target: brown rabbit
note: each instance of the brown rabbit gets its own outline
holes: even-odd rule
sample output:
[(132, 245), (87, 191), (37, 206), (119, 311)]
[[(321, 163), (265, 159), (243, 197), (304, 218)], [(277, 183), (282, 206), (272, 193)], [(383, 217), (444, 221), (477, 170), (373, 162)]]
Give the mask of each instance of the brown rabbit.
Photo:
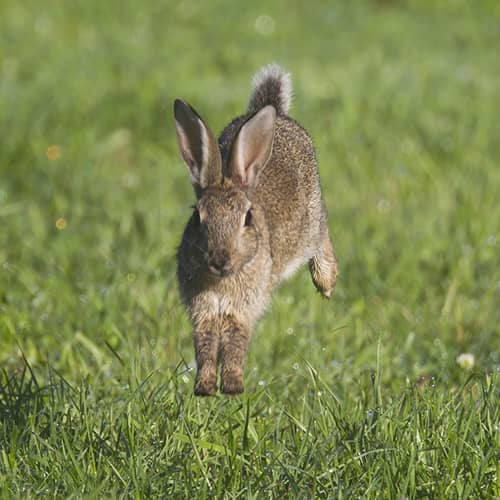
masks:
[(181, 155), (188, 168), (197, 199), (195, 208), (185, 230), (177, 256), (180, 293), (194, 327), (197, 373), (194, 391), (196, 395), (215, 395), (217, 388), (217, 367), (221, 365), (221, 392), (229, 394), (243, 393), (243, 363), (254, 326), (268, 305), (273, 289), (283, 280), (290, 276), (303, 264), (308, 262), (314, 284), (324, 297), (330, 297), (337, 278), (337, 263), (328, 232), (326, 211), (322, 199), (316, 157), (310, 136), (299, 124), (287, 116), (291, 98), (291, 76), (274, 63), (261, 69), (253, 79), (253, 90), (246, 114), (234, 119), (223, 131), (218, 141), (196, 111), (184, 101), (176, 100), (174, 105), (177, 139)]

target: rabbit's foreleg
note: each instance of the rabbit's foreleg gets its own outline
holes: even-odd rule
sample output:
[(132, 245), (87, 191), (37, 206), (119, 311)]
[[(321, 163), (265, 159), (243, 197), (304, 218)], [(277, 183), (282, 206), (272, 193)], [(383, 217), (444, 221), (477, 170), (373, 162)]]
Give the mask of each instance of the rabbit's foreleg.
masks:
[(235, 321), (229, 320), (222, 331), (220, 339), (219, 352), (219, 359), (221, 366), (221, 392), (228, 394), (238, 394), (242, 393), (244, 389), (243, 374), (243, 366), (250, 339), (250, 333), (248, 329), (239, 324)]
[(197, 373), (194, 391), (196, 395), (205, 396), (210, 396), (215, 394), (217, 389), (217, 363), (219, 347), (219, 335), (216, 329), (211, 325), (204, 325), (204, 327), (195, 328), (194, 335), (194, 342), (196, 355), (197, 369)]

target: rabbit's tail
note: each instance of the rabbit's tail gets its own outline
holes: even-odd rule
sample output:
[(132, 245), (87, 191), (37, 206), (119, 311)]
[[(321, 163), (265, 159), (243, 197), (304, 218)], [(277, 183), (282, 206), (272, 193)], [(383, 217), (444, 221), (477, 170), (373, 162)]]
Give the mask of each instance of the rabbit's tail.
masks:
[(253, 79), (253, 91), (248, 104), (248, 113), (255, 113), (267, 105), (271, 105), (275, 107), (277, 114), (283, 115), (287, 115), (292, 99), (292, 88), (291, 75), (276, 63), (272, 63), (260, 69), (255, 75)]

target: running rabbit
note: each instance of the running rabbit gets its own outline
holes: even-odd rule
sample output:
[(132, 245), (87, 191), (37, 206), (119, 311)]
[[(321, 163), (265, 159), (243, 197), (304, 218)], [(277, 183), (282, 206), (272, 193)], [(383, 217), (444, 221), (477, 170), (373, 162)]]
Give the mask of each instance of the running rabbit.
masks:
[(196, 395), (215, 395), (217, 388), (217, 368), (220, 363), (221, 392), (231, 394), (243, 393), (243, 363), (254, 326), (269, 304), (272, 291), (282, 281), (290, 276), (302, 265), (308, 262), (314, 284), (324, 297), (330, 297), (337, 278), (337, 263), (328, 232), (326, 211), (322, 199), (316, 158), (312, 142), (307, 132), (296, 122), (287, 116), (292, 96), (291, 77), (279, 65), (271, 64), (261, 69), (253, 78), (253, 90), (246, 113), (234, 119), (223, 131), (218, 140), (195, 110), (184, 101), (177, 99), (174, 104), (177, 138), (181, 156), (187, 166), (197, 199), (196, 205), (184, 233), (177, 255), (180, 293), (194, 327), (197, 373), (194, 391)]

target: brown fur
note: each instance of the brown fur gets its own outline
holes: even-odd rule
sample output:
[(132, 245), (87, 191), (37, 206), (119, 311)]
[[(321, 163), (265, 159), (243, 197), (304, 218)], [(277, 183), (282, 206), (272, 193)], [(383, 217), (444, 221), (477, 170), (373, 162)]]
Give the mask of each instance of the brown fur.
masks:
[[(217, 369), (220, 364), (221, 391), (230, 395), (243, 392), (243, 364), (253, 328), (269, 303), (273, 289), (303, 264), (308, 263), (314, 284), (324, 297), (330, 297), (337, 278), (337, 263), (328, 233), (327, 216), (322, 199), (316, 158), (311, 139), (302, 127), (283, 113), (284, 109), (267, 106), (234, 120), (225, 129), (217, 142), (208, 128), (192, 108), (182, 101), (176, 101), (175, 108), (178, 138), (181, 154), (189, 169), (198, 200), (195, 210), (186, 227), (178, 253), (178, 277), (181, 296), (194, 327), (194, 341), (198, 371), (195, 384), (195, 395), (214, 395), (217, 388)], [(266, 104), (266, 93), (279, 92), (275, 72), (271, 85), (266, 88), (266, 79), (260, 79), (259, 88), (255, 89), (249, 107), (253, 111), (257, 102)], [(269, 102), (284, 102), (283, 92), (280, 101), (269, 94)]]

